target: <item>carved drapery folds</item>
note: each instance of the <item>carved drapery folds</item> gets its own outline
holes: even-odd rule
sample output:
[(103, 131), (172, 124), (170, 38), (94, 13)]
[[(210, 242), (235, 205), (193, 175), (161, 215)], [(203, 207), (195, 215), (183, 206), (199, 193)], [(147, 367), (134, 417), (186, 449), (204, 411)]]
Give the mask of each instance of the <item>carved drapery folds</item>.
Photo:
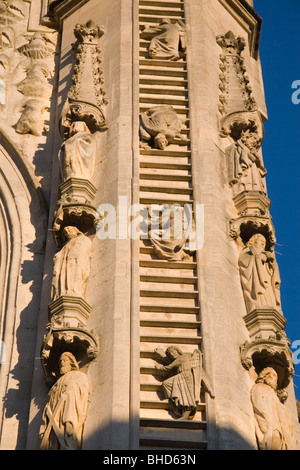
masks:
[[(86, 300), (86, 289), (89, 276), (92, 250), (91, 236), (98, 221), (97, 212), (92, 202), (96, 194), (96, 189), (92, 183), (98, 150), (98, 141), (101, 130), (106, 129), (106, 121), (102, 107), (107, 104), (103, 82), (99, 41), (105, 29), (89, 21), (85, 24), (76, 26), (74, 32), (77, 41), (74, 47), (76, 54), (76, 63), (73, 76), (73, 85), (70, 89), (61, 114), (60, 130), (63, 141), (58, 157), (62, 182), (59, 187), (58, 209), (54, 216), (53, 231), (58, 250), (53, 259), (53, 271), (51, 291), (51, 302), (48, 308), (48, 332), (43, 341), (41, 355), (47, 383), (52, 386), (49, 395), (49, 401), (45, 408), (40, 434), (42, 449), (81, 449), (83, 425), (86, 418), (88, 396), (88, 380), (84, 371), (89, 363), (96, 358), (99, 352), (99, 337), (86, 327), (93, 309)], [(67, 364), (65, 373), (63, 362)]]
[(189, 144), (189, 139), (181, 133), (181, 123), (174, 109), (170, 106), (164, 105), (152, 107), (140, 114), (140, 124), (139, 129), (140, 143), (140, 147), (146, 149), (151, 148), (155, 148), (163, 150), (169, 145), (174, 144), (182, 146), (185, 146)]
[(177, 346), (170, 346), (165, 352), (158, 347), (154, 352), (154, 358), (165, 365), (157, 365), (155, 369), (158, 375), (170, 375), (163, 381), (161, 386), (165, 396), (171, 403), (175, 417), (182, 420), (191, 419), (195, 416), (197, 410), (197, 406), (201, 401), (201, 391), (203, 386), (213, 399), (214, 397), (213, 390), (207, 375), (202, 366), (202, 353), (197, 349), (192, 353), (183, 353)]
[(89, 383), (87, 375), (83, 372), (79, 370), (79, 366), (76, 359), (72, 353), (65, 352), (60, 355), (58, 363), (59, 369), (57, 374), (58, 378), (56, 382), (49, 391), (49, 400), (44, 409), (43, 414), (43, 421), (40, 428), (41, 450), (80, 450), (82, 443), (83, 429), (87, 414), (89, 395)]
[(178, 60), (185, 57), (186, 44), (185, 43), (185, 24), (180, 20), (173, 21), (168, 18), (163, 18), (158, 26), (154, 26), (144, 27), (141, 34), (141, 37), (150, 41), (148, 49), (149, 58), (159, 60)]
[[(294, 368), (289, 343), (284, 332), (286, 323), (281, 310), (279, 269), (276, 261), (274, 247), (276, 242), (274, 229), (270, 212), (270, 201), (267, 196), (265, 176), (267, 172), (263, 164), (261, 148), (264, 135), (263, 121), (253, 94), (242, 53), (245, 49), (246, 43), (244, 38), (236, 36), (230, 31), (223, 35), (217, 37), (217, 43), (223, 49), (220, 58), (220, 98), (219, 110), (220, 114), (219, 127), (220, 136), (232, 142), (224, 151), (228, 168), (228, 186), (232, 188), (233, 203), (237, 212), (237, 217), (229, 221), (229, 235), (236, 241), (240, 251), (238, 266), (246, 313), (244, 319), (250, 338), (241, 348), (241, 360), (244, 367), (255, 371), (257, 380), (252, 389), (251, 396), (256, 424), (256, 434), (259, 449), (276, 449), (295, 448), (289, 427), (288, 411), (278, 397), (287, 393), (285, 389), (292, 378)], [(277, 380), (271, 385), (263, 380), (263, 376)]]

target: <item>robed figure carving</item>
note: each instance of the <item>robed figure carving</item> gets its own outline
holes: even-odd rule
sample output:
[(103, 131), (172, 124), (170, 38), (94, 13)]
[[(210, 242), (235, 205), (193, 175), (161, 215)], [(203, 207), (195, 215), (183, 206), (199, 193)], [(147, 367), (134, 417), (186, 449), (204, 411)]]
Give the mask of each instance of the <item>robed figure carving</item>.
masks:
[(63, 235), (66, 240), (66, 242), (62, 249), (54, 255), (54, 262), (52, 284), (52, 301), (56, 300), (59, 296), (72, 296), (84, 298), (85, 294), (86, 284), (90, 270), (90, 260), (92, 248), (92, 241), (86, 236), (76, 227), (72, 226), (64, 227)]
[(158, 216), (153, 209), (150, 209), (150, 214), (151, 226), (149, 232), (149, 238), (156, 254), (158, 258), (170, 261), (182, 261), (190, 258), (190, 254), (186, 248), (186, 244), (191, 233), (193, 227), (192, 212), (178, 205), (169, 206), (168, 204), (158, 206), (160, 207)]
[(266, 367), (259, 375), (251, 391), (251, 399), (254, 411), (257, 442), (260, 450), (296, 450), (296, 440), (294, 427), (291, 415), (285, 405), (280, 400), (277, 391), (278, 376), (275, 370), (271, 367)]
[(141, 147), (147, 148), (154, 147), (163, 150), (170, 144), (175, 144), (183, 146), (189, 144), (189, 139), (181, 133), (181, 123), (175, 111), (171, 106), (165, 105), (151, 107), (146, 111), (141, 113), (140, 118), (140, 127), (139, 131), (140, 137)]
[(239, 140), (229, 147), (226, 152), (229, 157), (229, 179), (230, 185), (235, 187), (234, 189), (236, 193), (244, 191), (258, 191), (266, 193), (266, 189), (265, 176), (267, 172), (262, 163), (259, 155), (258, 150), (261, 145), (261, 141), (256, 134), (256, 133), (248, 131), (243, 131)]
[(84, 121), (76, 121), (71, 124), (69, 132), (69, 138), (63, 142), (61, 150), (59, 154), (60, 165), (62, 177), (64, 181), (70, 178), (76, 178), (85, 179), (91, 181), (94, 171), (97, 152), (97, 144), (98, 132), (92, 134)]
[(163, 351), (159, 348), (154, 351), (159, 361), (168, 361), (167, 365), (155, 366), (159, 373), (168, 373), (173, 375), (162, 382), (162, 387), (165, 395), (170, 401), (173, 407), (174, 412), (178, 419), (193, 419), (197, 410), (197, 404), (200, 403), (201, 384), (202, 380), (212, 397), (213, 396), (211, 387), (205, 372), (202, 367), (202, 353), (198, 350), (194, 350), (193, 354), (187, 353), (183, 353), (178, 347), (170, 346), (166, 351), (166, 358)]
[(155, 27), (151, 26), (142, 30), (142, 37), (152, 37), (148, 50), (149, 56), (151, 59), (174, 60), (180, 59), (184, 54), (186, 48), (185, 41), (185, 27), (182, 21), (173, 22), (168, 17), (161, 20), (159, 25)]
[(274, 253), (266, 250), (266, 238), (261, 234), (254, 234), (246, 244), (239, 258), (239, 263), (240, 275), (246, 307), (248, 313), (256, 309), (267, 307), (281, 310), (280, 291), (280, 279), (279, 270)]
[(86, 419), (89, 396), (89, 384), (87, 375), (79, 370), (79, 366), (73, 354), (66, 352), (60, 356), (59, 363), (59, 370), (60, 376), (49, 392), (49, 400), (44, 409), (41, 428), (40, 426), (41, 450), (79, 450), (82, 446), (82, 439), (84, 424)]

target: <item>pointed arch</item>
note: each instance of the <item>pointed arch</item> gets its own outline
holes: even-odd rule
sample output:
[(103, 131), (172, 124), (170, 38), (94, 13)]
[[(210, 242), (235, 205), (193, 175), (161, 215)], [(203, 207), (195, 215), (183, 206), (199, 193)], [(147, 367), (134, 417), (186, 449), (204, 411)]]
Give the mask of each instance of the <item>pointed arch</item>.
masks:
[(40, 299), (43, 277), (43, 265), (48, 219), (48, 210), (38, 181), (29, 165), (4, 133), (0, 131), (0, 318), (0, 339), (5, 349), (5, 363), (0, 364), (0, 449), (25, 449), (27, 424), (30, 404), (31, 378), (34, 364), (36, 337), (40, 304)]

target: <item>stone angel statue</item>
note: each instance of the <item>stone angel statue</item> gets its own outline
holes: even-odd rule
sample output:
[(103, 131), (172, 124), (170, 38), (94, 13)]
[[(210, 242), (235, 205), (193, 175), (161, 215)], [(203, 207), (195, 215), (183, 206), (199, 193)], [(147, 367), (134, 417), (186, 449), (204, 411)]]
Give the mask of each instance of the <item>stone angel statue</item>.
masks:
[(192, 354), (183, 352), (177, 346), (171, 346), (166, 349), (166, 352), (159, 348), (155, 350), (155, 355), (157, 360), (167, 365), (156, 366), (156, 370), (163, 375), (165, 373), (173, 375), (163, 381), (162, 386), (165, 396), (171, 403), (175, 414), (180, 420), (193, 419), (196, 413), (198, 403), (200, 403), (201, 385), (203, 382), (212, 399), (214, 396), (211, 385), (206, 373), (203, 369), (202, 364), (202, 354), (197, 348)]

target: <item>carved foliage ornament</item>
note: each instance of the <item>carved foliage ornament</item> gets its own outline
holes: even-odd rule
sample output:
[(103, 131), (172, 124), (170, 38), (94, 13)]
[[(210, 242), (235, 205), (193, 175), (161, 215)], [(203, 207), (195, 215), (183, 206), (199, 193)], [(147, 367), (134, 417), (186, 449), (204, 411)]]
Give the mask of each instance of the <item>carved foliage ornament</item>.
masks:
[(74, 68), (73, 80), (73, 84), (69, 91), (68, 98), (63, 109), (61, 119), (61, 134), (64, 138), (67, 134), (72, 122), (79, 120), (84, 121), (93, 133), (97, 130), (106, 128), (106, 123), (103, 108), (108, 102), (106, 95), (106, 91), (103, 86), (103, 70), (100, 65), (102, 61), (101, 54), (101, 49), (98, 42), (105, 32), (105, 28), (97, 25), (91, 20), (84, 24), (77, 24), (74, 30), (74, 34), (78, 41), (73, 45), (76, 55), (76, 64)]
[(246, 43), (245, 39), (239, 36), (237, 37), (230, 31), (223, 35), (217, 36), (216, 41), (222, 49), (222, 53), (220, 56), (220, 83), (219, 87), (221, 91), (219, 110), (221, 114), (220, 129), (220, 133), (222, 137), (230, 135), (237, 140), (242, 130), (250, 130), (257, 133), (261, 139), (263, 139), (264, 131), (261, 117), (258, 111), (256, 102), (253, 96), (249, 80), (244, 63), (244, 59), (241, 54), (245, 47)]

